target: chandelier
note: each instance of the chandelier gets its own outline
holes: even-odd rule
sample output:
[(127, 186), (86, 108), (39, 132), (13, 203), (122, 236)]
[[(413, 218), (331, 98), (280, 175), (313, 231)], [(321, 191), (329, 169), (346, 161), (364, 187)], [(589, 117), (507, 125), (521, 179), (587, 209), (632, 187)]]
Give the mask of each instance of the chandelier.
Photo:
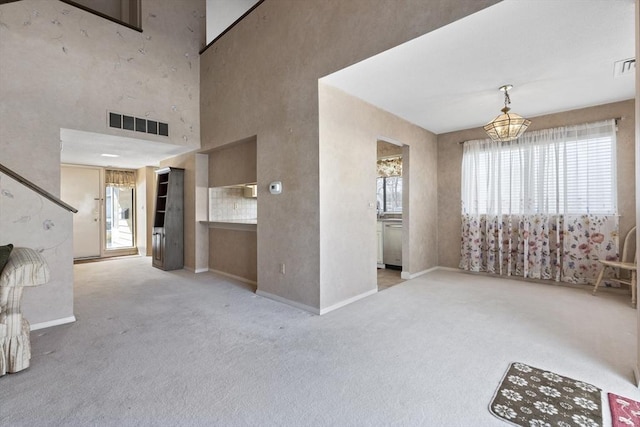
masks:
[(484, 126), (484, 129), (492, 140), (499, 142), (513, 141), (523, 134), (531, 123), (531, 121), (526, 119), (515, 113), (509, 113), (510, 109), (507, 105), (511, 103), (508, 91), (514, 87), (511, 85), (502, 85), (499, 89), (505, 93), (504, 108), (501, 110), (503, 114), (499, 115), (491, 122)]

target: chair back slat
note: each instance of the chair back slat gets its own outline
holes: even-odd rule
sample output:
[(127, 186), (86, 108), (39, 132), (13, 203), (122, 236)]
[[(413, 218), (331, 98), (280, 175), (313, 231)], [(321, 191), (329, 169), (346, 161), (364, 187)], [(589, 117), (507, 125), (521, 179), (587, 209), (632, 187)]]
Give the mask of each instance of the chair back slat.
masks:
[[(636, 232), (636, 226), (633, 226), (625, 236), (623, 243), (623, 247), (621, 259), (622, 262), (632, 262), (637, 263), (636, 254), (635, 244)], [(630, 245), (633, 245), (633, 250), (630, 250)]]

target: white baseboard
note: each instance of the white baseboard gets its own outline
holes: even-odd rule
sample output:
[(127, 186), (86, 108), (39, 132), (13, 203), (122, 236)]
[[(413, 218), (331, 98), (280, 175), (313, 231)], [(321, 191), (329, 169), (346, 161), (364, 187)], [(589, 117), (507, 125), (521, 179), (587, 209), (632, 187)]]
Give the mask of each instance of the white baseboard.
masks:
[(378, 292), (377, 286), (376, 288), (345, 300), (326, 308), (320, 309), (319, 314), (322, 315), (357, 301), (361, 299), (365, 298)]
[(45, 322), (37, 323), (30, 325), (30, 330), (33, 331), (46, 328), (75, 322), (76, 320), (75, 316), (71, 316), (69, 317), (63, 318)]
[(460, 272), (463, 271), (458, 268), (455, 268), (449, 267), (437, 266), (439, 267), (435, 267), (435, 269), (445, 271)]
[(263, 291), (259, 289), (256, 292), (257, 295), (282, 303), (310, 312), (316, 314), (320, 314), (320, 310), (316, 308), (294, 301)]
[(249, 279), (238, 276), (232, 274), (217, 270), (209, 268), (208, 271), (221, 275), (252, 285), (257, 286), (257, 282)]
[(401, 278), (407, 280), (413, 279), (433, 271), (439, 270), (448, 271), (460, 271), (459, 269), (448, 267), (436, 266), (413, 274), (403, 271), (401, 274)]
[(313, 307), (294, 301), (269, 293), (258, 289), (256, 292), (257, 295), (277, 301), (318, 315), (322, 315), (367, 297), (378, 292), (376, 288), (345, 300), (326, 308), (320, 309)]
[(202, 268), (198, 268), (196, 269), (191, 267), (185, 266), (184, 265), (183, 269), (197, 274), (198, 273), (207, 272), (209, 271), (208, 267)]

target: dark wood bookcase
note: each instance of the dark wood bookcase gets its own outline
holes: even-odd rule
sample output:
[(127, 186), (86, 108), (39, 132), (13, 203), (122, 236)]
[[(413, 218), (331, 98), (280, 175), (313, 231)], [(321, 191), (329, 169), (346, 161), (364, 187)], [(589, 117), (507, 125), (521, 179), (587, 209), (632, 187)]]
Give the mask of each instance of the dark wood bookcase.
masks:
[(184, 263), (184, 169), (168, 167), (156, 170), (157, 184), (152, 241), (152, 266), (165, 270), (183, 269)]

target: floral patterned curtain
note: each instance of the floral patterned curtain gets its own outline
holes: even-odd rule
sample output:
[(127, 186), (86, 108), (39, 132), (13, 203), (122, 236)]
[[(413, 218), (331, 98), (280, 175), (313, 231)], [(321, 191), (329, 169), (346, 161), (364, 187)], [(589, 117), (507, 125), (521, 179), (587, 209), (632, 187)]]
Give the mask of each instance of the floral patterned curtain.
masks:
[(377, 169), (378, 177), (402, 176), (402, 157), (394, 157), (392, 158), (379, 159), (377, 162)]
[(105, 169), (105, 184), (110, 186), (123, 187), (133, 188), (136, 184), (136, 180), (135, 171), (119, 170), (115, 170)]
[(597, 259), (618, 260), (618, 218), (614, 215), (548, 215), (544, 214), (524, 215), (475, 215), (463, 214), (462, 219), (462, 244), (460, 268), (465, 270), (536, 279), (545, 279), (580, 284), (589, 284), (593, 283), (601, 267)]
[(517, 140), (502, 144), (488, 139), (465, 142), (462, 169), (462, 238), (460, 268), (465, 270), (537, 279), (543, 279), (582, 284), (593, 283), (602, 267), (598, 259), (618, 260), (618, 220), (616, 205), (615, 162), (615, 121), (607, 121), (529, 132)]

